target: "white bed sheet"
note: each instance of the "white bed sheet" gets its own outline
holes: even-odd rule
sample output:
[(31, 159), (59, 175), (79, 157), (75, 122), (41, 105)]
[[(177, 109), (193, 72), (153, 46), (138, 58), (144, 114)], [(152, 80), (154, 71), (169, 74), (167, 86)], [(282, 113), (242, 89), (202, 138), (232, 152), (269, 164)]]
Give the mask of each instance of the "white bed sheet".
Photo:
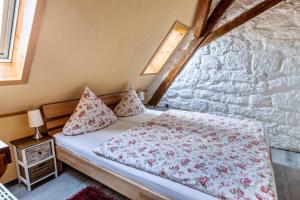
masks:
[(158, 116), (163, 113), (163, 111), (159, 111), (150, 109), (146, 109), (145, 112), (140, 114), (128, 117), (119, 117), (118, 119), (122, 121), (128, 122), (136, 124), (141, 124), (154, 118)]
[(216, 198), (191, 188), (167, 179), (133, 168), (127, 166), (96, 155), (91, 151), (96, 147), (107, 141), (112, 137), (117, 135), (132, 127), (136, 126), (136, 124), (123, 121), (119, 120), (116, 124), (101, 130), (94, 132), (81, 135), (73, 136), (66, 136), (61, 133), (54, 135), (55, 139), (57, 145), (66, 149), (88, 160), (96, 165), (106, 168), (122, 176), (139, 183), (159, 193), (172, 199), (176, 199), (180, 200), (184, 199), (197, 200), (215, 200)]

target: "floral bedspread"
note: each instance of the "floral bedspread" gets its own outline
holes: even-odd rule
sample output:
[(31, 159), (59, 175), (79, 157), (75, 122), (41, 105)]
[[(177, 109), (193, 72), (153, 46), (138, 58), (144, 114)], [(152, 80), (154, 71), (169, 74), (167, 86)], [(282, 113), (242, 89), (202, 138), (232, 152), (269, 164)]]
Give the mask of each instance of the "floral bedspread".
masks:
[(200, 113), (174, 110), (169, 110), (161, 115), (139, 126), (135, 127), (120, 135), (112, 138), (106, 143), (98, 147), (93, 150), (96, 154), (121, 163), (174, 181), (204, 192), (221, 199), (246, 199), (250, 200), (255, 199), (261, 200), (268, 199), (277, 199), (276, 190), (274, 180), (274, 175), (269, 156), (269, 151), (262, 135), (263, 130), (261, 124), (251, 123), (246, 121)]

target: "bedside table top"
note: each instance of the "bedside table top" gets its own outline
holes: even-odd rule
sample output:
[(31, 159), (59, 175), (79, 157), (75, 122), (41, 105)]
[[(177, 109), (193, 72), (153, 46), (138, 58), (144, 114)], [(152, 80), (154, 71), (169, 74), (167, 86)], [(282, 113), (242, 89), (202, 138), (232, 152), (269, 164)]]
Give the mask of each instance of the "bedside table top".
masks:
[(36, 145), (37, 144), (51, 140), (53, 140), (53, 137), (48, 135), (43, 136), (43, 138), (39, 139), (34, 139), (33, 136), (34, 135), (29, 136), (15, 140), (9, 142), (18, 148), (24, 149), (25, 148)]

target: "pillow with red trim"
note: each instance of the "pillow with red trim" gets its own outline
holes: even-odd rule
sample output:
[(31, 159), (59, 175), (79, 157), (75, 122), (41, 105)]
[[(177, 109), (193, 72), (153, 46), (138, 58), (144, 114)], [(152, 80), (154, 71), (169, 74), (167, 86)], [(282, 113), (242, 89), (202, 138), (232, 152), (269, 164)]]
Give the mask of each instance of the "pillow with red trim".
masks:
[(145, 107), (139, 98), (134, 88), (132, 87), (131, 87), (128, 92), (123, 98), (117, 106), (115, 107), (114, 111), (118, 117), (126, 117), (136, 115), (144, 112), (145, 111)]
[(70, 118), (63, 128), (63, 133), (70, 136), (82, 134), (91, 132), (102, 129), (113, 124), (117, 121), (117, 118), (113, 111), (104, 104), (88, 87), (86, 87), (82, 96), (75, 110)]

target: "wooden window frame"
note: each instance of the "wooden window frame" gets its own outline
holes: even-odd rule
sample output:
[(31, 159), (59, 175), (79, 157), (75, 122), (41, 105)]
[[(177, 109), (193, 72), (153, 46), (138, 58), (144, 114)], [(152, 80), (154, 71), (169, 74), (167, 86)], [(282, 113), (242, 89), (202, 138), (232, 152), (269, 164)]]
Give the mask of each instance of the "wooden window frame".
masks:
[[(165, 36), (163, 40), (160, 44), (158, 48), (156, 50), (154, 54), (150, 59), (140, 75), (142, 76), (147, 75), (153, 75), (157, 74), (163, 69), (166, 62), (167, 62), (168, 58), (167, 59), (164, 64), (162, 64), (161, 68), (155, 73), (145, 73), (148, 68), (149, 67), (151, 63), (159, 53), (162, 48), (163, 48), (165, 44), (168, 40), (170, 37), (172, 32), (178, 28), (180, 28), (186, 30), (186, 35), (190, 29), (189, 27), (178, 21), (175, 21), (171, 28), (168, 32), (166, 36)], [(175, 51), (182, 41), (185, 36), (184, 36), (178, 44), (174, 49), (170, 55), (169, 57), (171, 56), (174, 51)]]
[[(32, 26), (28, 30), (23, 29), (24, 21), (26, 20), (25, 11), (26, 6), (30, 4), (32, 0), (20, 0), (16, 27), (15, 40), (13, 47), (12, 57), (12, 61), (8, 63), (2, 62), (0, 64), (0, 86), (6, 85), (23, 84), (28, 83), (29, 76), (32, 63), (36, 47), (41, 23), (44, 10), (46, 4), (46, 0), (35, 0), (36, 2), (35, 11), (32, 17), (33, 17)], [(28, 35), (23, 40), (20, 38), (24, 37), (26, 31)], [(21, 46), (25, 46), (28, 48), (21, 48)]]

